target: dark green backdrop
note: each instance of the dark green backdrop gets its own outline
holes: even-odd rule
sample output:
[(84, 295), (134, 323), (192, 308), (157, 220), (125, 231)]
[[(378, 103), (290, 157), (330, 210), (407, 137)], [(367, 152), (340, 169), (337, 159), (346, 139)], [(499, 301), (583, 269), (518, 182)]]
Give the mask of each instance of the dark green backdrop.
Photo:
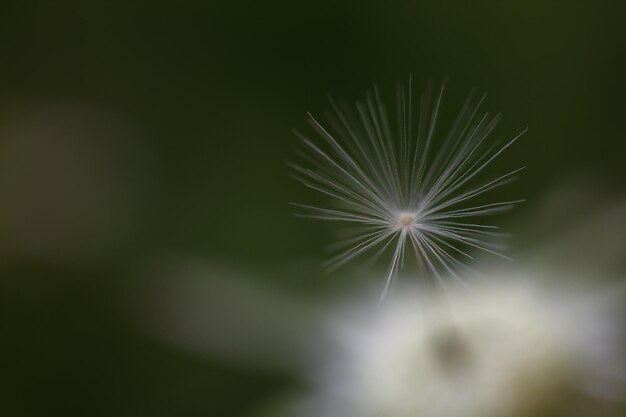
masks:
[[(0, 158), (1, 220), (0, 241), (0, 384), (0, 415), (165, 416), (239, 416), (300, 383), (288, 372), (258, 371), (245, 366), (171, 348), (138, 331), (127, 316), (128, 281), (138, 261), (172, 253), (248, 271), (272, 270), (259, 275), (270, 285), (303, 295), (325, 287), (331, 279), (318, 270), (332, 228), (295, 218), (287, 202), (319, 199), (289, 178), (285, 161), (294, 157), (297, 142), (290, 129), (305, 127), (304, 112), (323, 113), (326, 92), (353, 100), (375, 81), (388, 91), (411, 73), (419, 85), (448, 76), (449, 105), (455, 109), (472, 86), (488, 92), (487, 108), (504, 113), (501, 133), (510, 136), (528, 126), (529, 134), (499, 161), (498, 167), (529, 165), (521, 180), (505, 190), (530, 201), (504, 220), (520, 237), (541, 236), (541, 230), (520, 230), (540, 200), (562, 181), (581, 175), (610, 194), (624, 191), (625, 47), (624, 7), (620, 1), (334, 1), (144, 1), (4, 1), (0, 6)], [(285, 265), (304, 261), (310, 267), (294, 276)], [(67, 131), (80, 132), (61, 147), (55, 141)], [(141, 298), (142, 289), (131, 296)]]

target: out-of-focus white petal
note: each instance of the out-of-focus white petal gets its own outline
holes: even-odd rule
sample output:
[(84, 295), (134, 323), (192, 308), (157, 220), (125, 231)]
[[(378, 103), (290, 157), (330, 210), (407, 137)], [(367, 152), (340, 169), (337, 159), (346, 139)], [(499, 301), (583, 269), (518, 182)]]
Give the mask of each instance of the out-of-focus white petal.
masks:
[(556, 292), (546, 287), (528, 284), (490, 285), (470, 292), (449, 292), (446, 297), (426, 297), (415, 289), (406, 291), (381, 306), (360, 307), (351, 311), (347, 320), (344, 314), (337, 314), (329, 323), (337, 343), (324, 364), (315, 370), (317, 391), (310, 415), (329, 417), (408, 416), (433, 417), (495, 417), (549, 415), (575, 415), (576, 410), (588, 407), (599, 412), (614, 405), (612, 401), (623, 397), (625, 376), (623, 342), (624, 336), (620, 319), (611, 308), (620, 306), (608, 296), (591, 297), (574, 289)]

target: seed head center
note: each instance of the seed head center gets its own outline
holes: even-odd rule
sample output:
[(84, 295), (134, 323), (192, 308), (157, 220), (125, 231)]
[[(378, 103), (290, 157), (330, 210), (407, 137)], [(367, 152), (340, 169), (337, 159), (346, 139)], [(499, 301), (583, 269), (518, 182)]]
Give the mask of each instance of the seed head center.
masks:
[(416, 213), (412, 212), (401, 212), (400, 214), (399, 212), (397, 219), (400, 227), (403, 228), (409, 228), (416, 224)]

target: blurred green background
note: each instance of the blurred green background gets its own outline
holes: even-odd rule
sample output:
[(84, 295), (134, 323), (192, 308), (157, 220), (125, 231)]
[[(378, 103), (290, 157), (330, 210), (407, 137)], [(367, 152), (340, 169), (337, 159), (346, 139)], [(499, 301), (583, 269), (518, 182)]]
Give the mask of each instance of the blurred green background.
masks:
[[(487, 108), (505, 114), (500, 133), (510, 137), (528, 126), (530, 132), (497, 162), (500, 167), (528, 165), (522, 179), (503, 191), (530, 201), (501, 220), (520, 237), (511, 243), (547, 238), (547, 230), (521, 227), (532, 222), (531, 213), (559, 182), (581, 175), (611, 196), (624, 190), (626, 140), (623, 134), (626, 90), (625, 7), (618, 1), (410, 1), (388, 2), (336, 1), (291, 2), (133, 1), (26, 1), (0, 4), (0, 376), (0, 416), (80, 415), (103, 416), (245, 416), (301, 384), (289, 371), (247, 365), (165, 344), (137, 325), (135, 310), (155, 288), (149, 272), (164, 259), (189, 259), (221, 269), (243, 271), (247, 279), (300, 299), (329, 290), (335, 278), (323, 274), (318, 264), (327, 256), (324, 247), (332, 238), (331, 227), (295, 218), (288, 202), (320, 199), (289, 178), (285, 161), (293, 159), (298, 144), (290, 129), (305, 129), (304, 113), (324, 114), (327, 93), (350, 99), (360, 98), (373, 81), (389, 92), (411, 72), (417, 84), (449, 78), (448, 108), (457, 109), (472, 86), (488, 93)], [(227, 328), (231, 317), (216, 318)]]

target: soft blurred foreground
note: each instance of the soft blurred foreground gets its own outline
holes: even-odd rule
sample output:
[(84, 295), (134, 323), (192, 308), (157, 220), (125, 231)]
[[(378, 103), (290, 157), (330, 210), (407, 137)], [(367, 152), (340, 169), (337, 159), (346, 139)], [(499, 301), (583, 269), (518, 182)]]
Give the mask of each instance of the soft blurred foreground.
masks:
[(329, 327), (337, 346), (328, 350), (323, 361), (313, 368), (315, 391), (297, 415), (312, 416), (477, 416), (556, 416), (621, 415), (625, 409), (623, 403), (626, 385), (626, 370), (622, 302), (624, 295), (609, 291), (601, 294), (590, 288), (549, 288), (536, 282), (536, 274), (511, 277), (501, 272), (491, 284), (475, 288), (470, 292), (449, 292), (443, 296), (418, 289), (405, 289), (401, 297), (392, 298), (382, 305), (352, 311), (348, 321), (345, 310), (332, 317)]

